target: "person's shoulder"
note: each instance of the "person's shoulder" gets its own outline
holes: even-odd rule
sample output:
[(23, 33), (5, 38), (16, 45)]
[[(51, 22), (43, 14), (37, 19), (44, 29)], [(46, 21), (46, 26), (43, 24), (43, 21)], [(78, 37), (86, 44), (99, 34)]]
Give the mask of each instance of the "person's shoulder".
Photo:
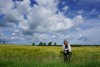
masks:
[(71, 45), (69, 44), (67, 45), (71, 47)]

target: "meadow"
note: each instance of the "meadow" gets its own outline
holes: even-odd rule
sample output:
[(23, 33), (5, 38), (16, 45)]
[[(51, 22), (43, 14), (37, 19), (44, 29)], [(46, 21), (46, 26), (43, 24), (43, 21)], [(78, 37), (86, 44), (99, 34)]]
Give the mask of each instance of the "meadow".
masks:
[(21, 46), (15, 45), (0, 45), (0, 67), (100, 67), (100, 46), (96, 47), (97, 46), (90, 46), (72, 47), (72, 55), (71, 62), (69, 63), (65, 63), (64, 64), (63, 59), (62, 59), (59, 57), (60, 53), (60, 52), (62, 49), (62, 47), (58, 46), (23, 46), (19, 45)]

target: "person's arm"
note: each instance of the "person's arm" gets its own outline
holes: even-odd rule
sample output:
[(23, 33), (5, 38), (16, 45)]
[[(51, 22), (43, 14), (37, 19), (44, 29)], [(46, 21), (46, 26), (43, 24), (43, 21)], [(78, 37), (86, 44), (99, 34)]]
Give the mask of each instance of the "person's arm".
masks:
[(68, 49), (71, 53), (71, 47), (69, 43), (68, 45)]

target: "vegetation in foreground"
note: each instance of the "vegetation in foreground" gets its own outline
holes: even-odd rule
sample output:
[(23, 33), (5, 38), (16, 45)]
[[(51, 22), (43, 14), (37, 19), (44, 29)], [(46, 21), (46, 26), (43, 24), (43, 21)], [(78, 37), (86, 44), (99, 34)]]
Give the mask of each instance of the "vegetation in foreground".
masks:
[(60, 59), (59, 54), (62, 49), (62, 47), (54, 46), (24, 46), (8, 45), (0, 45), (0, 67), (100, 67), (100, 49), (99, 45), (98, 47), (91, 47), (89, 46), (85, 47), (87, 46), (83, 47), (72, 47), (72, 58), (70, 63), (65, 63), (64, 64), (63, 59)]

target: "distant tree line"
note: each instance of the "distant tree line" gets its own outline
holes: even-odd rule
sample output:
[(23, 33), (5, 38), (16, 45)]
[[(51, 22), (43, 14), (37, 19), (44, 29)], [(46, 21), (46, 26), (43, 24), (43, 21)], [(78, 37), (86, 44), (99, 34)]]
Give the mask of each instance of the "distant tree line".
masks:
[[(41, 42), (36, 46), (57, 46), (57, 43), (48, 42), (47, 45), (45, 42)], [(37, 44), (33, 43), (32, 42), (32, 46), (35, 46)]]
[(96, 44), (73, 44), (70, 46), (74, 47), (78, 47), (87, 46), (100, 46), (100, 45)]
[[(59, 45), (55, 42), (56, 43), (49, 42), (46, 44), (45, 42), (41, 42), (37, 45), (34, 43), (32, 43), (32, 46), (61, 46), (63, 45)], [(100, 46), (100, 45), (92, 44), (93, 45), (85, 44), (71, 44), (72, 47), (76, 47), (89, 46)]]

